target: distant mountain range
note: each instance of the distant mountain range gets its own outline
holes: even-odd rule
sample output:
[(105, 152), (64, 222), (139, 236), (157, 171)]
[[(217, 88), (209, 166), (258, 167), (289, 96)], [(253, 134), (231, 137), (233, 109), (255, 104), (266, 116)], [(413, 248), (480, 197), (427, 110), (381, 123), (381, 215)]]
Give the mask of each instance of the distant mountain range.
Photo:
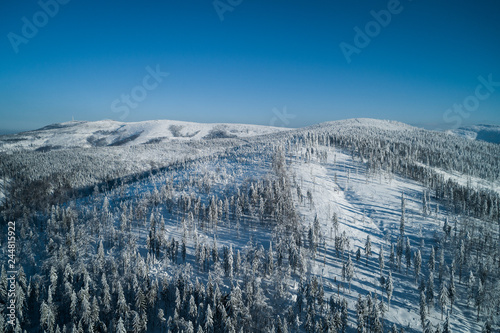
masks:
[[(223, 138), (244, 139), (256, 136), (275, 134), (286, 131), (290, 131), (336, 129), (341, 130), (354, 127), (362, 127), (370, 131), (376, 129), (394, 131), (415, 131), (424, 130), (400, 122), (374, 119), (360, 118), (321, 123), (303, 128), (292, 129), (286, 128), (258, 125), (223, 123), (202, 123), (166, 120), (155, 120), (129, 123), (110, 120), (105, 120), (92, 122), (82, 121), (73, 121), (46, 126), (36, 130), (6, 135), (0, 135), (0, 152), (25, 150), (38, 151), (46, 151), (71, 148), (86, 148), (112, 146), (132, 146), (165, 143), (171, 141), (181, 142), (219, 139)], [(445, 133), (473, 140), (477, 140), (500, 144), (500, 126), (494, 125), (476, 125), (447, 131)]]
[(447, 133), (453, 134), (468, 138), (468, 139), (484, 141), (497, 144), (500, 144), (500, 126), (496, 125), (487, 125), (482, 124), (466, 127), (462, 127), (458, 129), (452, 130), (447, 131)]
[(255, 125), (211, 123), (201, 123), (165, 120), (157, 120), (127, 123), (110, 120), (92, 122), (82, 121), (73, 121), (57, 124), (53, 124), (36, 130), (0, 136), (0, 151), (30, 150), (47, 151), (57, 149), (78, 147), (85, 148), (111, 146), (129, 146), (167, 142), (171, 140), (182, 141), (224, 138), (242, 138), (279, 132), (288, 129), (276, 127)]

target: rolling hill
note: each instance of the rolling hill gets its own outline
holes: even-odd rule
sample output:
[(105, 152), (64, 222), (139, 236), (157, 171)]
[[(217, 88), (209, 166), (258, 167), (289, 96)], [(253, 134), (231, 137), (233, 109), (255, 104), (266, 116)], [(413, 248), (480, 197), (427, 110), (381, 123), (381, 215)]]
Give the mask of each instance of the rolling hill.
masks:
[(94, 122), (76, 121), (50, 125), (37, 130), (8, 135), (0, 136), (0, 151), (27, 150), (35, 150), (44, 151), (67, 148), (81, 148), (115, 146), (127, 146), (165, 142), (172, 140), (207, 140), (221, 138), (242, 138), (278, 132), (287, 129), (275, 127), (254, 125), (232, 124), (205, 124), (179, 121), (161, 120), (147, 121), (132, 123), (126, 123), (108, 120)]

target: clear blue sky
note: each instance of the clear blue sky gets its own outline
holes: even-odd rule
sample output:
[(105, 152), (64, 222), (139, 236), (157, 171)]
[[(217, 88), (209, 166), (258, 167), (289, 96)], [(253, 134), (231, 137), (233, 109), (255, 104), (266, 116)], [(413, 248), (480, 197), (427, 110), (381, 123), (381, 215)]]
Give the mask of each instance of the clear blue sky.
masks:
[[(453, 1), (403, 0), (398, 4), (394, 1), (325, 0), (307, 1), (219, 0), (219, 14), (212, 0), (152, 1), (130, 1), (60, 0), (58, 11), (53, 17), (43, 13), (38, 1), (1, 0), (0, 9), (0, 132), (27, 130), (53, 123), (75, 120), (121, 119), (128, 121), (167, 119), (206, 122), (234, 122), (297, 127), (325, 121), (357, 117), (392, 119), (423, 126), (442, 128), (477, 123), (500, 124), (500, 84), (479, 88), (480, 99), (476, 97), (476, 88), (482, 84), (478, 76), (500, 83), (500, 3), (496, 1)], [(357, 53), (351, 53), (349, 64), (340, 46), (344, 42), (355, 47), (355, 26), (365, 33), (367, 23), (372, 36), (368, 45), (358, 44)], [(392, 10), (389, 24), (373, 23), (371, 11)], [(443, 119), (446, 110), (465, 101), (469, 103), (470, 112), (449, 111)], [(148, 73), (148, 68), (170, 73), (158, 83)], [(283, 108), (295, 118), (277, 117), (276, 112), (283, 115)], [(135, 97), (127, 103), (123, 96), (133, 93)], [(29, 25), (39, 25), (37, 32), (30, 31)], [(41, 0), (48, 4), (56, 0)]]

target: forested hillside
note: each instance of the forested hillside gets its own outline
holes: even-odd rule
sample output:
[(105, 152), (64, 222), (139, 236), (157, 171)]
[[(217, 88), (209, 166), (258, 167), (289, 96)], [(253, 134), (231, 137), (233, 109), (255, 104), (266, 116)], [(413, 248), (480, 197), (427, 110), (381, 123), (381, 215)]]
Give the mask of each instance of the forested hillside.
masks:
[[(369, 119), (352, 119), (288, 131), (260, 130), (249, 136), (206, 136), (192, 139), (151, 141), (147, 144), (92, 146), (38, 150), (17, 148), (0, 153), (0, 202), (2, 231), (0, 260), (0, 332), (270, 332), (496, 332), (500, 327), (500, 146), (392, 122)], [(7, 236), (15, 235), (15, 251), (9, 243)], [(9, 274), (17, 270), (14, 285)], [(15, 268), (8, 265), (14, 257)]]

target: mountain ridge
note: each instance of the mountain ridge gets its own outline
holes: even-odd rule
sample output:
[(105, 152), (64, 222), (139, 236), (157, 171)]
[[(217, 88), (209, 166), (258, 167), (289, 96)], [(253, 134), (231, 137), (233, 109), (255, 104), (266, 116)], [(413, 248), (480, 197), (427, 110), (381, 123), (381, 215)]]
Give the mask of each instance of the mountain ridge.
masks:
[(397, 130), (401, 129), (414, 130), (418, 128), (400, 122), (367, 118), (354, 118), (342, 120), (330, 121), (299, 128), (289, 128), (261, 125), (230, 123), (204, 123), (169, 120), (151, 120), (136, 122), (122, 122), (111, 120), (89, 121), (73, 121), (51, 124), (35, 130), (21, 132), (16, 134), (0, 135), (0, 151), (36, 150), (45, 151), (69, 148), (85, 148), (109, 146), (130, 146), (166, 142), (170, 140), (205, 140), (225, 138), (239, 139), (257, 136), (306, 130), (324, 129), (329, 127), (356, 126), (367, 127), (390, 130)]
[(284, 131), (289, 129), (268, 126), (224, 123), (213, 123), (209, 124), (168, 120), (154, 120), (128, 123), (109, 120), (102, 120), (93, 122), (83, 121), (73, 121), (49, 125), (39, 129), (11, 135), (0, 136), (0, 151), (17, 150), (39, 150), (44, 151), (65, 148), (84, 148), (110, 146), (128, 146), (144, 144), (158, 143), (170, 140), (195, 140), (225, 138), (242, 138)]
[(369, 118), (351, 118), (349, 119), (329, 121), (298, 128), (289, 128), (260, 125), (232, 123), (205, 123), (170, 120), (151, 120), (136, 122), (123, 122), (112, 120), (88, 121), (73, 121), (51, 124), (38, 129), (14, 134), (0, 135), (0, 152), (19, 151), (47, 151), (60, 149), (123, 146), (134, 146), (148, 144), (155, 144), (173, 141), (199, 141), (217, 139), (239, 139), (243, 140), (250, 137), (273, 135), (280, 135), (284, 133), (296, 133), (306, 131), (314, 131), (327, 132), (352, 128), (357, 128), (380, 131), (410, 133), (418, 131), (434, 133), (443, 133), (467, 139), (500, 144), (500, 126), (492, 125), (477, 125), (444, 132), (428, 130), (398, 121)]
[(446, 131), (447, 133), (464, 137), (468, 139), (488, 142), (498, 144), (500, 144), (500, 126), (498, 125), (479, 124), (477, 125), (467, 126), (452, 130)]

